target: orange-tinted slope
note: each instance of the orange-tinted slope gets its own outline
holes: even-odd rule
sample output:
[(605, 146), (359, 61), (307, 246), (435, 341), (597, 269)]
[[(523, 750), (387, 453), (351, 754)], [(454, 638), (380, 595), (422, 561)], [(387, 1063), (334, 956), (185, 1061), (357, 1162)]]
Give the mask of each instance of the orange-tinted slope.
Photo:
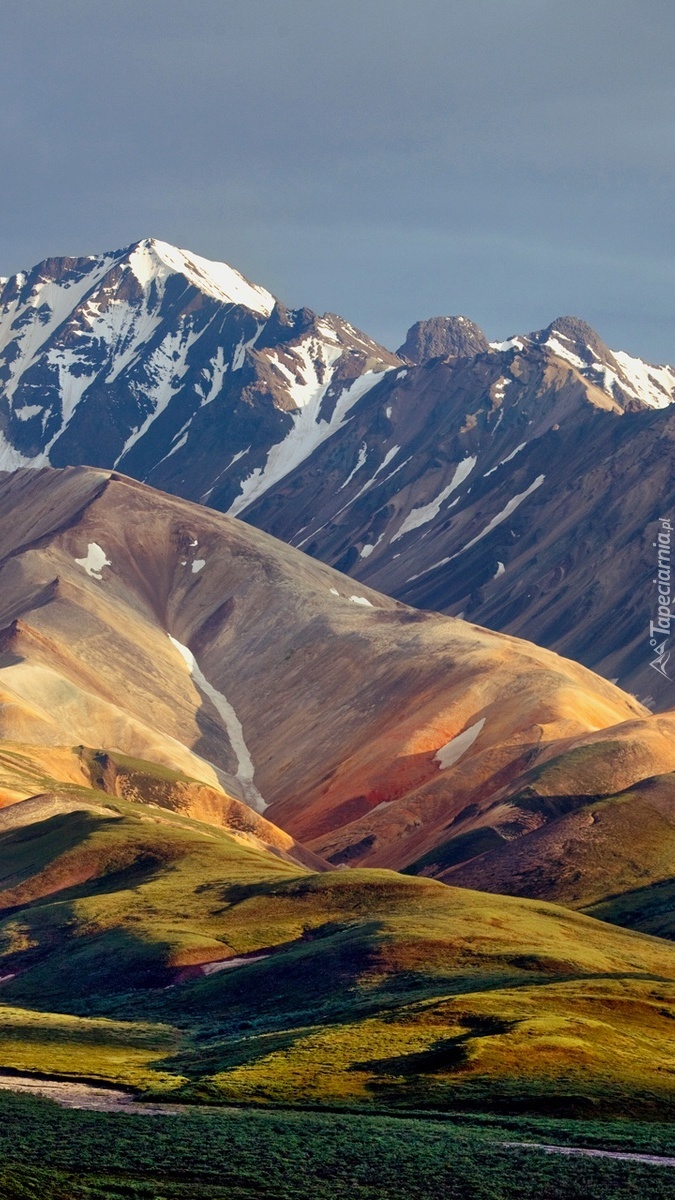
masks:
[[(442, 840), (459, 819), (482, 824), (495, 798), (518, 786), (520, 776), (574, 741), (649, 715), (633, 698), (574, 663), (525, 642), (435, 614), (417, 612), (366, 588), (250, 526), (103, 470), (22, 471), (0, 477), (0, 737), (23, 743), (57, 746), (84, 744), (154, 761), (247, 800), (290, 834), (337, 861), (402, 866)], [(498, 823), (509, 823), (508, 805), (494, 814)]]

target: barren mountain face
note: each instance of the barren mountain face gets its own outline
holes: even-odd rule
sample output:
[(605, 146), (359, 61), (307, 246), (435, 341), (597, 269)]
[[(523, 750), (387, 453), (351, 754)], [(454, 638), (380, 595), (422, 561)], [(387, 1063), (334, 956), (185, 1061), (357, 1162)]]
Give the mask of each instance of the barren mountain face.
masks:
[[(416, 606), (459, 615), (489, 627), (526, 637), (581, 661), (635, 693), (651, 707), (668, 708), (673, 702), (672, 682), (651, 667), (650, 625), (659, 604), (654, 585), (660, 519), (673, 514), (675, 425), (669, 390), (633, 393), (619, 363), (582, 324), (568, 319), (533, 337), (518, 339), (473, 356), (437, 359), (417, 368), (391, 372), (363, 401), (348, 424), (305, 463), (244, 511), (241, 516), (372, 586)], [(667, 371), (653, 375), (672, 388)]]
[[(134, 775), (114, 754), (150, 761), (239, 800), (332, 863), (405, 866), (458, 835), (489, 827), (498, 838), (519, 836), (547, 821), (551, 813), (510, 800), (542, 765), (588, 739), (614, 739), (627, 727), (644, 752), (626, 765), (609, 755), (602, 787), (608, 792), (675, 765), (669, 737), (647, 743), (654, 719), (634, 699), (584, 668), (536, 646), (452, 618), (411, 610), (239, 521), (100, 469), (19, 470), (0, 477), (1, 738), (14, 746), (52, 748), (52, 774), (85, 770), (92, 779), (92, 751), (102, 773)], [(204, 820), (215, 801), (196, 790), (186, 802)], [(73, 758), (68, 747), (88, 747)], [(19, 795), (8, 786), (6, 801)]]
[(578, 660), (634, 693), (651, 708), (666, 709), (673, 703), (672, 682), (650, 664), (649, 630), (657, 605), (652, 585), (659, 520), (672, 515), (675, 372), (611, 350), (580, 318), (562, 317), (542, 331), (491, 344), (467, 317), (438, 317), (416, 323), (396, 356), (336, 316), (288, 310), (267, 291), (232, 270), (149, 238), (121, 251), (83, 259), (53, 259), (5, 282), (0, 297), (0, 466), (86, 465), (114, 468), (176, 494), (238, 516), (394, 598), (528, 638)]
[[(340, 865), (366, 863), (446, 876), (472, 862), (511, 863), (511, 850), (565, 818), (595, 837), (597, 823), (570, 814), (674, 769), (671, 717), (647, 712), (673, 705), (669, 676), (652, 669), (649, 641), (659, 540), (672, 503), (675, 373), (609, 350), (583, 320), (562, 317), (543, 331), (491, 344), (467, 317), (419, 321), (395, 356), (335, 316), (291, 311), (228, 267), (149, 240), (99, 258), (50, 260), (5, 282), (0, 301), (0, 418), (3, 464), (13, 471), (2, 483), (2, 735), (12, 746), (32, 746), (24, 776), (9, 765), (1, 782), (6, 802), (36, 794), (41, 769), (72, 787), (102, 779), (106, 788), (152, 792), (147, 763), (181, 776), (160, 789), (162, 801), (209, 820), (255, 822), (264, 843)], [(639, 701), (531, 641), (581, 661), (636, 693)], [(514, 868), (522, 894), (547, 894), (545, 885)], [(117, 473), (117, 468), (183, 496), (174, 500)], [(552, 761), (558, 792), (540, 784)], [(100, 464), (54, 472), (48, 464)]]

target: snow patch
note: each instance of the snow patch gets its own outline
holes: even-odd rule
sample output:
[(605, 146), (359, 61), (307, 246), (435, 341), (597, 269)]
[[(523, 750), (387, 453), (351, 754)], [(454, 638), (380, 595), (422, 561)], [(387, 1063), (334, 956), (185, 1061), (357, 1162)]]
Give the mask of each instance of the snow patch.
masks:
[(83, 568), (89, 576), (100, 581), (102, 578), (102, 571), (104, 567), (112, 565), (102, 548), (96, 543), (89, 543), (86, 557), (82, 558), (75, 558), (75, 563)]
[(223, 721), (233, 751), (237, 760), (237, 768), (236, 777), (241, 785), (246, 803), (257, 812), (263, 812), (267, 805), (254, 783), (254, 766), (244, 736), (242, 726), (233, 707), (223, 693), (214, 688), (204, 676), (192, 652), (169, 634), (171, 642), (184, 660), (195, 683), (211, 702)]
[(199, 290), (222, 302), (241, 305), (268, 318), (276, 303), (275, 299), (266, 289), (250, 283), (237, 271), (225, 263), (211, 261), (156, 239), (147, 239), (134, 248), (129, 260), (132, 271), (143, 288), (149, 287), (152, 281), (176, 273), (182, 274)]
[(563, 359), (578, 369), (582, 369), (588, 366), (586, 362), (561, 343), (555, 336), (550, 336), (544, 344), (550, 350), (558, 357)]
[(361, 596), (356, 595), (352, 595), (348, 598), (351, 602), (362, 606), (373, 607), (375, 606), (366, 598)]
[(192, 574), (196, 574), (200, 572), (206, 564), (206, 560), (202, 559), (195, 559), (192, 563), (191, 570)]
[(366, 461), (368, 448), (366, 443), (362, 443), (359, 449), (356, 465), (354, 467), (347, 478), (341, 486), (339, 490), (343, 490), (351, 481), (355, 475), (364, 465)]
[[(229, 364), (225, 362), (224, 348), (219, 345), (215, 357), (210, 361), (211, 374), (209, 382), (208, 391), (202, 394), (201, 407), (208, 405), (219, 393), (222, 388), (224, 377), (228, 369)], [(208, 376), (206, 369), (202, 372), (207, 378)]]
[(502, 376), (497, 380), (493, 386), (493, 388), (495, 395), (495, 399), (503, 400), (504, 396), (504, 389), (509, 385), (513, 383), (513, 379)]
[(43, 412), (43, 406), (35, 404), (25, 404), (23, 407), (14, 409), (14, 415), (22, 421), (28, 421), (30, 418)]
[(453, 738), (436, 752), (434, 761), (438, 762), (440, 770), (444, 770), (455, 764), (476, 741), (485, 724), (485, 718), (481, 718), (474, 724)]
[(499, 561), (497, 563), (497, 568), (493, 576), (493, 579), (499, 577), (505, 573), (505, 566), (503, 562)]
[(278, 353), (297, 361), (290, 366), (279, 356), (270, 356), (270, 364), (284, 377), (288, 393), (298, 409), (308, 408), (314, 401), (321, 401), (331, 381), (333, 364), (342, 356), (342, 347), (333, 343), (327, 344), (311, 336), (307, 341), (284, 349), (280, 348)]
[(524, 343), (522, 339), (518, 337), (514, 337), (501, 342), (494, 342), (490, 343), (490, 348), (499, 352), (506, 352), (514, 348), (520, 351), (524, 350)]
[(476, 457), (468, 456), (457, 465), (450, 483), (435, 499), (426, 505), (412, 509), (400, 527), (391, 539), (392, 543), (411, 531), (434, 519), (438, 514), (442, 505), (455, 490), (464, 482), (475, 466), (477, 461)]
[(496, 466), (485, 472), (483, 477), (485, 478), (497, 471), (500, 466), (504, 465), (510, 461), (525, 448), (528, 443), (527, 442), (519, 445), (508, 455), (497, 464)]
[(313, 453), (316, 448), (329, 438), (343, 426), (356, 402), (381, 380), (383, 372), (370, 371), (354, 381), (352, 385), (341, 392), (330, 420), (320, 418), (321, 403), (329, 382), (321, 386), (308, 404), (295, 414), (293, 427), (283, 440), (271, 448), (264, 466), (256, 469), (241, 483), (241, 491), (228, 511), (230, 515), (236, 515), (283, 478)]
[(634, 395), (652, 408), (664, 408), (675, 402), (675, 370), (670, 366), (652, 366), (638, 358), (634, 358), (624, 352), (618, 351), (612, 354), (618, 364)]

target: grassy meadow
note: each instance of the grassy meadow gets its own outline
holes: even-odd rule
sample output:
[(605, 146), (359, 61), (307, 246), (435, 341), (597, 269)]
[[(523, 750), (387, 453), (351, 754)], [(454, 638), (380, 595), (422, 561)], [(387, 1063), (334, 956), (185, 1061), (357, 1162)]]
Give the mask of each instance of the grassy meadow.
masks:
[[(671, 1109), (675, 1079), (675, 946), (548, 904), (450, 888), (433, 880), (368, 869), (315, 873), (237, 839), (231, 833), (169, 811), (92, 791), (90, 810), (63, 811), (0, 831), (0, 1068), (120, 1084), (146, 1095), (229, 1104), (425, 1109), (660, 1117)], [(231, 957), (244, 959), (240, 966), (201, 973)]]
[(672, 1148), (669, 1128), (658, 1124), (549, 1121), (543, 1119), (366, 1115), (350, 1113), (253, 1110), (189, 1111), (179, 1116), (143, 1116), (62, 1110), (46, 1100), (0, 1093), (0, 1197), (4, 1200), (198, 1200), (342, 1200), (355, 1196), (362, 1200), (517, 1200), (667, 1200), (675, 1194), (672, 1167), (604, 1158), (566, 1157), (504, 1144), (521, 1141), (608, 1148), (666, 1155)]

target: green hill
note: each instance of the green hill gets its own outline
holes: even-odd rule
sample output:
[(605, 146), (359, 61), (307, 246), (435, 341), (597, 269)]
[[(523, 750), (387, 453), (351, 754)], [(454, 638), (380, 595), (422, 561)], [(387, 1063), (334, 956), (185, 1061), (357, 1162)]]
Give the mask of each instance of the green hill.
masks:
[(229, 832), (168, 811), (83, 790), (25, 801), (4, 811), (10, 825), (0, 830), (1, 1068), (116, 1082), (157, 1094), (225, 1101), (449, 1108), (463, 1106), (559, 1111), (660, 1111), (672, 1102), (675, 1074), (675, 947), (548, 904), (473, 892), (381, 869), (316, 873), (237, 839)]

